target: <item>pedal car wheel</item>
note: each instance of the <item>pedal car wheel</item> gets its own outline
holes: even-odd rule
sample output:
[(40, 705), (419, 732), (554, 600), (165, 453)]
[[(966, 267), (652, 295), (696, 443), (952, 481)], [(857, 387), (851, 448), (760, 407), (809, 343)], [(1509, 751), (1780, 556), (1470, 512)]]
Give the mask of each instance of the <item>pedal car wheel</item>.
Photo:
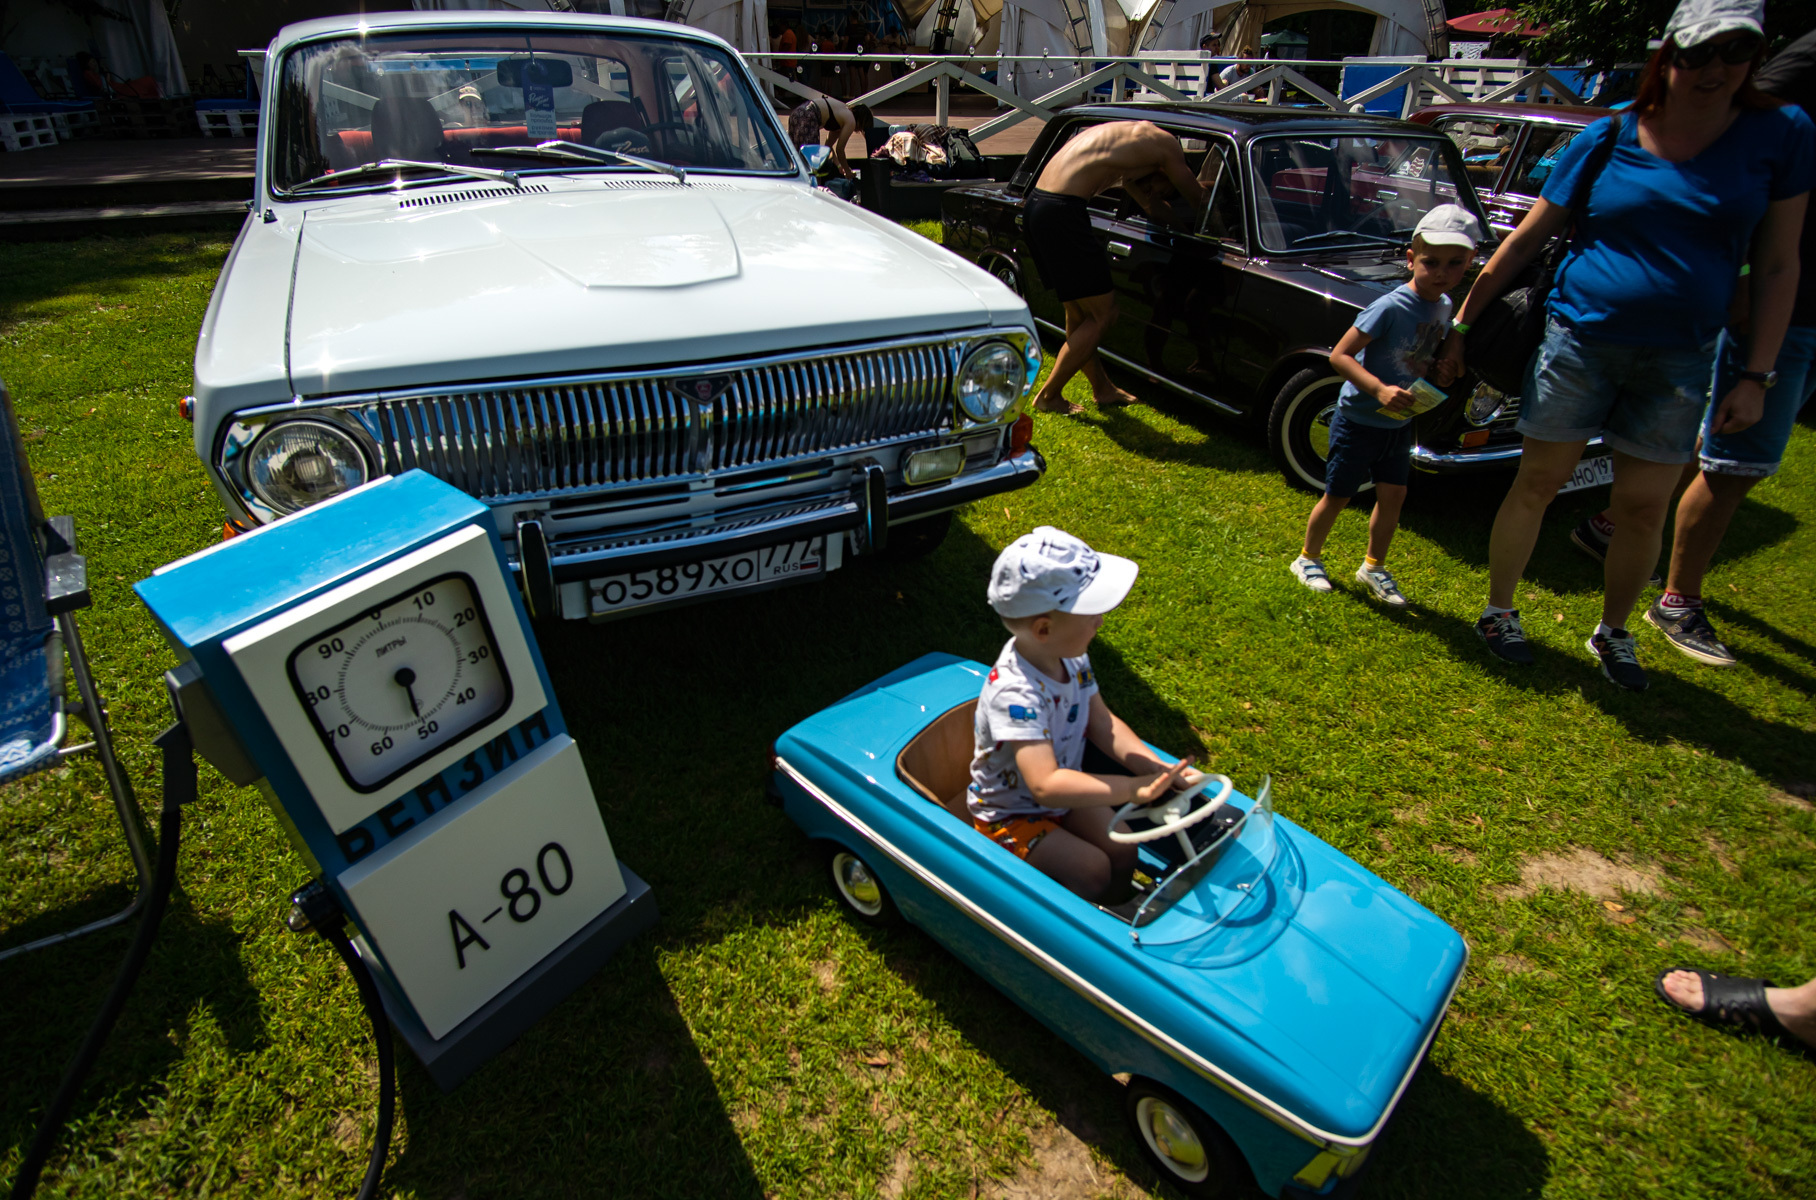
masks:
[(1159, 1084), (1138, 1078), (1131, 1081), (1125, 1092), (1125, 1113), (1147, 1158), (1173, 1186), (1187, 1196), (1208, 1200), (1233, 1195), (1244, 1176), (1240, 1156), (1221, 1129), (1193, 1104)]
[(896, 922), (897, 914), (894, 905), (879, 877), (864, 859), (842, 847), (832, 845), (828, 857), (828, 864), (835, 892), (843, 905), (852, 915), (869, 924), (884, 926)]

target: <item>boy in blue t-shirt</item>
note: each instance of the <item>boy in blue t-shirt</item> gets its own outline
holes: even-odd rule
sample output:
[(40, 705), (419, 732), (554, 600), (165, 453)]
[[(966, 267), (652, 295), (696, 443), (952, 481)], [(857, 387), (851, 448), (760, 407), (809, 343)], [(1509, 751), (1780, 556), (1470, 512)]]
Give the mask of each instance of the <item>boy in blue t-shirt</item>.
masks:
[(1406, 494), (1413, 437), (1409, 417), (1418, 397), (1409, 389), (1429, 371), (1438, 385), (1447, 387), (1456, 377), (1451, 363), (1433, 363), (1449, 329), (1452, 302), (1446, 293), (1461, 283), (1481, 235), (1477, 218), (1458, 205), (1446, 204), (1432, 208), (1418, 223), (1407, 255), (1413, 280), (1376, 300), (1361, 313), (1328, 358), (1334, 370), (1345, 379), (1331, 423), (1325, 494), (1310, 514), (1301, 555), (1290, 565), (1295, 578), (1317, 592), (1334, 590), (1321, 560), (1322, 548), (1338, 516), (1367, 481), (1375, 482), (1376, 500), (1370, 520), (1367, 554), (1355, 577), (1388, 604), (1403, 608), (1408, 603), (1384, 565)]

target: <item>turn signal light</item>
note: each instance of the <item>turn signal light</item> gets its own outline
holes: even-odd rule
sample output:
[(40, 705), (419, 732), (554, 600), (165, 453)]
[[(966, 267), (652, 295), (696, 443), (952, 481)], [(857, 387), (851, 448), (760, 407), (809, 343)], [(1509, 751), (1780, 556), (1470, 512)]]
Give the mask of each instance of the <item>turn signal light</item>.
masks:
[(194, 396), (185, 396), (177, 403), (177, 409), (179, 416), (186, 420), (193, 422), (194, 418), (196, 400)]
[(249, 531), (230, 519), (224, 522), (222, 529), (222, 537), (223, 541), (231, 539)]
[(1465, 448), (1472, 448), (1486, 444), (1489, 439), (1490, 431), (1486, 429), (1481, 429), (1465, 433), (1460, 441), (1460, 447)]
[(1031, 441), (1034, 425), (1031, 414), (1024, 413), (1011, 427), (1010, 445), (1009, 452), (1011, 458), (1017, 456), (1027, 449)]

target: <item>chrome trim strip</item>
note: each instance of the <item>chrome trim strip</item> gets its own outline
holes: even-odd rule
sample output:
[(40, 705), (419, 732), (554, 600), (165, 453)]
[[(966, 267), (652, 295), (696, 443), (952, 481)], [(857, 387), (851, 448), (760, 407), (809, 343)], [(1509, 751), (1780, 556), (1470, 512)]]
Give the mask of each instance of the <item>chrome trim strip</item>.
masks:
[(1466, 970), (1469, 952), (1465, 942), (1463, 963), (1409, 1067), (1374, 1126), (1362, 1137), (1345, 1137), (1318, 1128), (1209, 1062), (1121, 1005), (945, 883), (941, 878), (908, 856), (824, 792), (777, 754), (773, 760), (797, 785), (925, 885), (1064, 984), (1183, 1065), (1290, 1132), (1340, 1154), (1353, 1153), (1371, 1145), (1394, 1112), (1398, 1102), (1425, 1057)]

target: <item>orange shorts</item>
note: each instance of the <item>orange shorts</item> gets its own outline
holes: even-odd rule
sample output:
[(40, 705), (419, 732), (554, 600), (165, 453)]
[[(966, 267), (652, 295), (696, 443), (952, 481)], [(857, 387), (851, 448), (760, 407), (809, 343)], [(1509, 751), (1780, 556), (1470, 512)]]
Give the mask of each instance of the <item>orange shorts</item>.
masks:
[(996, 822), (985, 822), (973, 817), (974, 828), (1024, 861), (1039, 842), (1049, 833), (1061, 827), (1059, 821), (1047, 817), (1029, 816), (1011, 816)]

